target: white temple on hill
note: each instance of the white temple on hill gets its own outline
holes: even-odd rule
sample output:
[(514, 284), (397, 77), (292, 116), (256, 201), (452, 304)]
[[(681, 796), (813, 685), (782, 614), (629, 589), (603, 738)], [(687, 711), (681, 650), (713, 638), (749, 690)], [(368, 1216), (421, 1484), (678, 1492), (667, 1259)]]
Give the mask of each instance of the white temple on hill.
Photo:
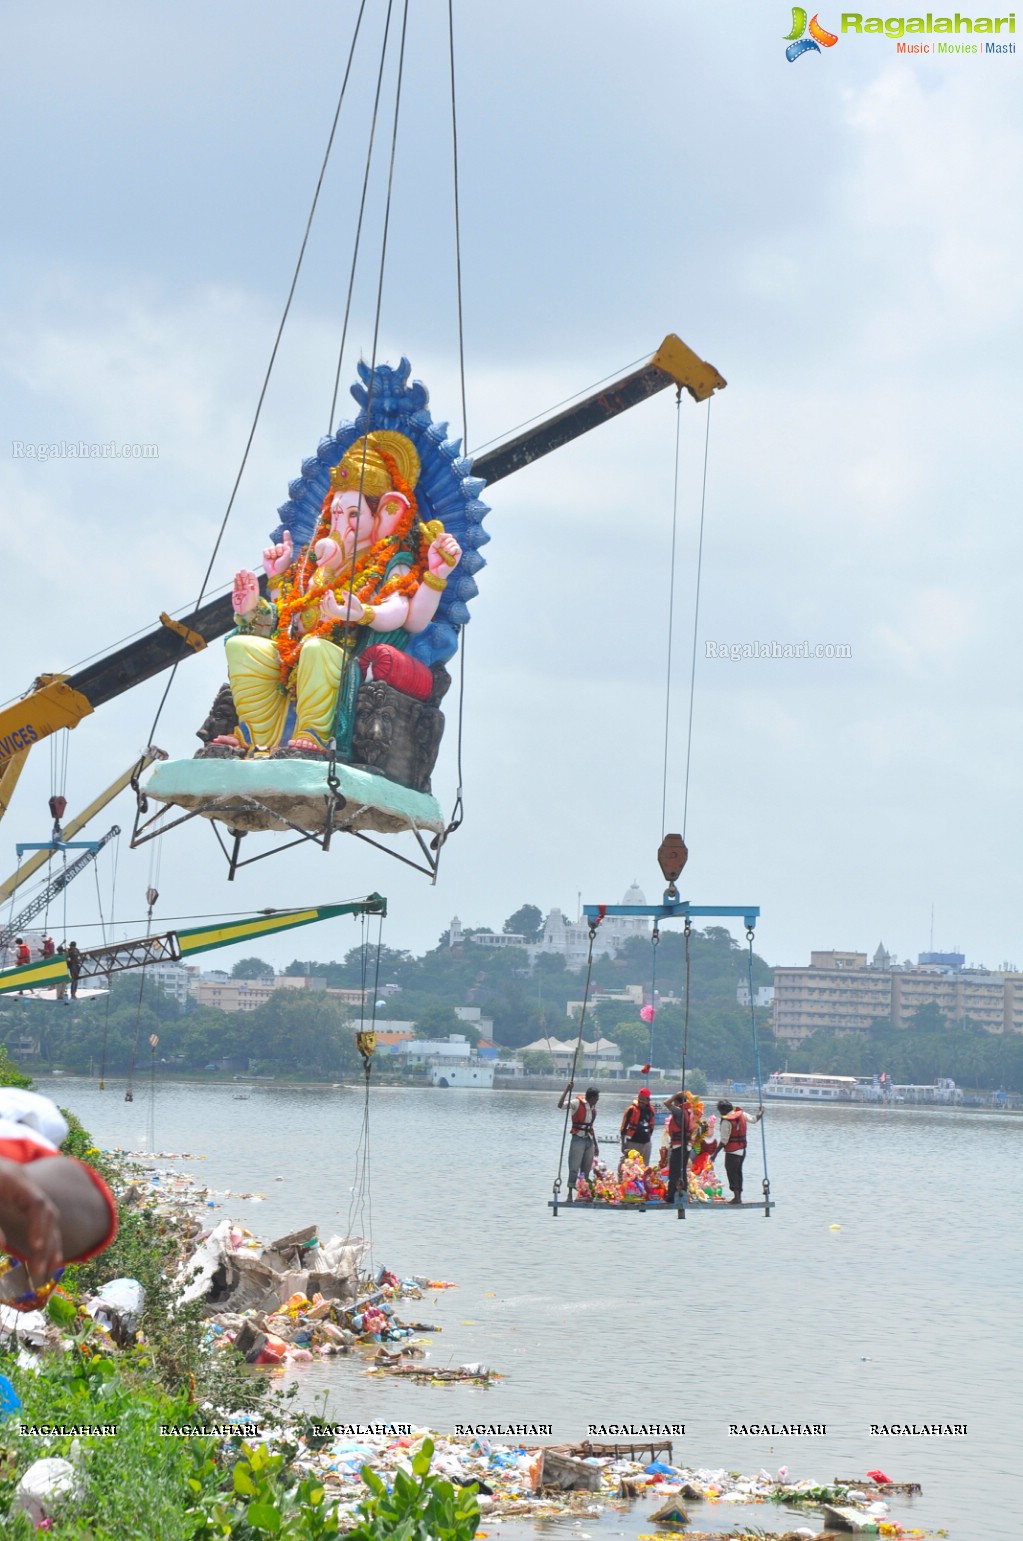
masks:
[[(578, 970), (585, 965), (589, 951), (589, 926), (584, 916), (570, 922), (559, 908), (555, 907), (546, 916), (540, 941), (529, 941), (521, 934), (505, 932), (497, 933), (484, 931), (466, 935), (457, 916), (453, 918), (450, 926), (449, 945), (453, 948), (467, 944), (493, 948), (517, 947), (527, 951), (531, 966), (538, 955), (556, 955), (564, 957), (567, 969)], [(636, 936), (649, 937), (649, 921), (644, 917), (627, 917), (609, 916), (599, 925), (594, 946), (594, 956), (615, 956), (628, 940)], [(619, 902), (623, 905), (645, 905), (647, 900), (635, 881)]]

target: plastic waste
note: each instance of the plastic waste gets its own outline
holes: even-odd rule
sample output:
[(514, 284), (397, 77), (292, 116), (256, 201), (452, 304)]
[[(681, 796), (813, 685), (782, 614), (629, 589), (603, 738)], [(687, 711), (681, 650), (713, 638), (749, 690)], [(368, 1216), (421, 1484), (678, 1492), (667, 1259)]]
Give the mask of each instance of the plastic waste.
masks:
[(119, 1278), (104, 1284), (86, 1306), (88, 1313), (98, 1323), (112, 1331), (117, 1329), (125, 1336), (134, 1336), (141, 1323), (145, 1300), (144, 1288), (138, 1281), (128, 1278)]
[(6, 1376), (0, 1375), (0, 1422), (20, 1410), (22, 1405), (13, 1384)]
[(69, 1461), (61, 1458), (44, 1458), (33, 1463), (23, 1475), (17, 1486), (11, 1507), (28, 1513), (37, 1529), (54, 1517), (63, 1505), (81, 1496), (83, 1489), (82, 1481)]

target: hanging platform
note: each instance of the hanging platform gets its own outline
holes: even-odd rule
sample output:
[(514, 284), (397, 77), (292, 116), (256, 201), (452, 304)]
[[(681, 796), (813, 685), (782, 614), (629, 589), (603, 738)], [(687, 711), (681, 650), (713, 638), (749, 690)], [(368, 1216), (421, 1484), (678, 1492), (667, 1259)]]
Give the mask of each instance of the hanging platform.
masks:
[(695, 1203), (679, 1204), (662, 1201), (650, 1201), (643, 1203), (612, 1204), (598, 1201), (548, 1201), (548, 1208), (552, 1209), (555, 1217), (561, 1212), (588, 1212), (597, 1210), (618, 1213), (641, 1212), (655, 1212), (676, 1213), (679, 1219), (685, 1219), (689, 1214), (716, 1212), (738, 1212), (752, 1210), (761, 1210), (767, 1218), (775, 1206), (774, 1201), (755, 1200), (745, 1201), (741, 1204), (723, 1203)]
[(144, 789), (147, 797), (223, 823), (242, 832), (300, 830), (319, 833), (323, 828), (325, 807), (335, 790), (338, 796), (332, 824), (335, 831), (368, 831), (391, 834), (416, 828), (442, 834), (445, 822), (438, 802), (430, 793), (418, 792), (369, 771), (338, 763), (335, 768), (336, 790), (328, 782), (328, 760), (289, 758), (171, 760), (157, 766)]
[[(354, 835), (434, 878), (447, 828), (439, 804), (430, 793), (414, 790), (368, 769), (317, 758), (258, 753), (251, 757), (200, 758), (165, 762), (144, 787), (131, 844), (133, 849), (198, 816), (209, 820), (228, 861), (230, 878), (242, 867), (306, 840), (328, 851), (334, 833)], [(291, 833), (297, 838), (287, 845), (243, 859), (239, 856), (242, 839), (252, 832)], [(374, 834), (394, 835), (411, 832), (418, 845), (422, 864), (373, 839)], [(230, 851), (219, 833), (223, 825), (233, 844)], [(150, 798), (163, 806), (147, 817)], [(174, 808), (184, 810), (172, 818)]]

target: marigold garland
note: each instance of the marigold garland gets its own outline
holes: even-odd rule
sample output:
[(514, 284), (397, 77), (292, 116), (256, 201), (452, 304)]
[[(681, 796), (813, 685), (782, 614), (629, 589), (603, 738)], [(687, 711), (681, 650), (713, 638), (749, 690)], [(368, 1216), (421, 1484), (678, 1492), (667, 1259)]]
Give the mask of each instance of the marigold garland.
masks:
[[(349, 633), (350, 623), (318, 619), (320, 599), (330, 591), (343, 604), (352, 595), (362, 603), (379, 604), (395, 593), (411, 598), (420, 585), (426, 564), (425, 551), (414, 557), (404, 549), (418, 511), (413, 488), (401, 477), (396, 461), (386, 450), (378, 449), (392, 480), (393, 489), (408, 500), (408, 508), (392, 534), (374, 543), (354, 564), (341, 572), (333, 582), (322, 583), (322, 570), (310, 565), (311, 550), (322, 539), (333, 536), (329, 511), (335, 493), (329, 490), (322, 503), (320, 520), (309, 544), (302, 548), (289, 571), (295, 576), (281, 578), (276, 600), (277, 624), (272, 636), (279, 654), (281, 685), (292, 688), (291, 676), (305, 638), (327, 636), (337, 628)], [(382, 582), (389, 563), (402, 553), (408, 555), (412, 566), (398, 577)], [(295, 617), (316, 606), (317, 620), (296, 636), (294, 632)], [(379, 499), (386, 502), (387, 492)]]

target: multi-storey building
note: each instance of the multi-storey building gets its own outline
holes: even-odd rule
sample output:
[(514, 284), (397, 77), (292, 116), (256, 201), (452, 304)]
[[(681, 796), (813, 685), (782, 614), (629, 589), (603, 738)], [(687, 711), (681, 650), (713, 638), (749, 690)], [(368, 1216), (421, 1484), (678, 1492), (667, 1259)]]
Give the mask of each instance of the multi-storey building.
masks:
[(880, 945), (870, 963), (863, 952), (812, 952), (809, 966), (776, 968), (774, 976), (774, 1033), (782, 1041), (795, 1045), (817, 1032), (866, 1033), (876, 1021), (889, 1021), (901, 1029), (910, 1025), (917, 1010), (933, 1004), (951, 1023), (974, 1022), (992, 1033), (1023, 1032), (1023, 974), (1014, 970), (993, 971), (978, 967), (966, 969), (963, 954), (920, 954), (917, 964), (898, 964)]

